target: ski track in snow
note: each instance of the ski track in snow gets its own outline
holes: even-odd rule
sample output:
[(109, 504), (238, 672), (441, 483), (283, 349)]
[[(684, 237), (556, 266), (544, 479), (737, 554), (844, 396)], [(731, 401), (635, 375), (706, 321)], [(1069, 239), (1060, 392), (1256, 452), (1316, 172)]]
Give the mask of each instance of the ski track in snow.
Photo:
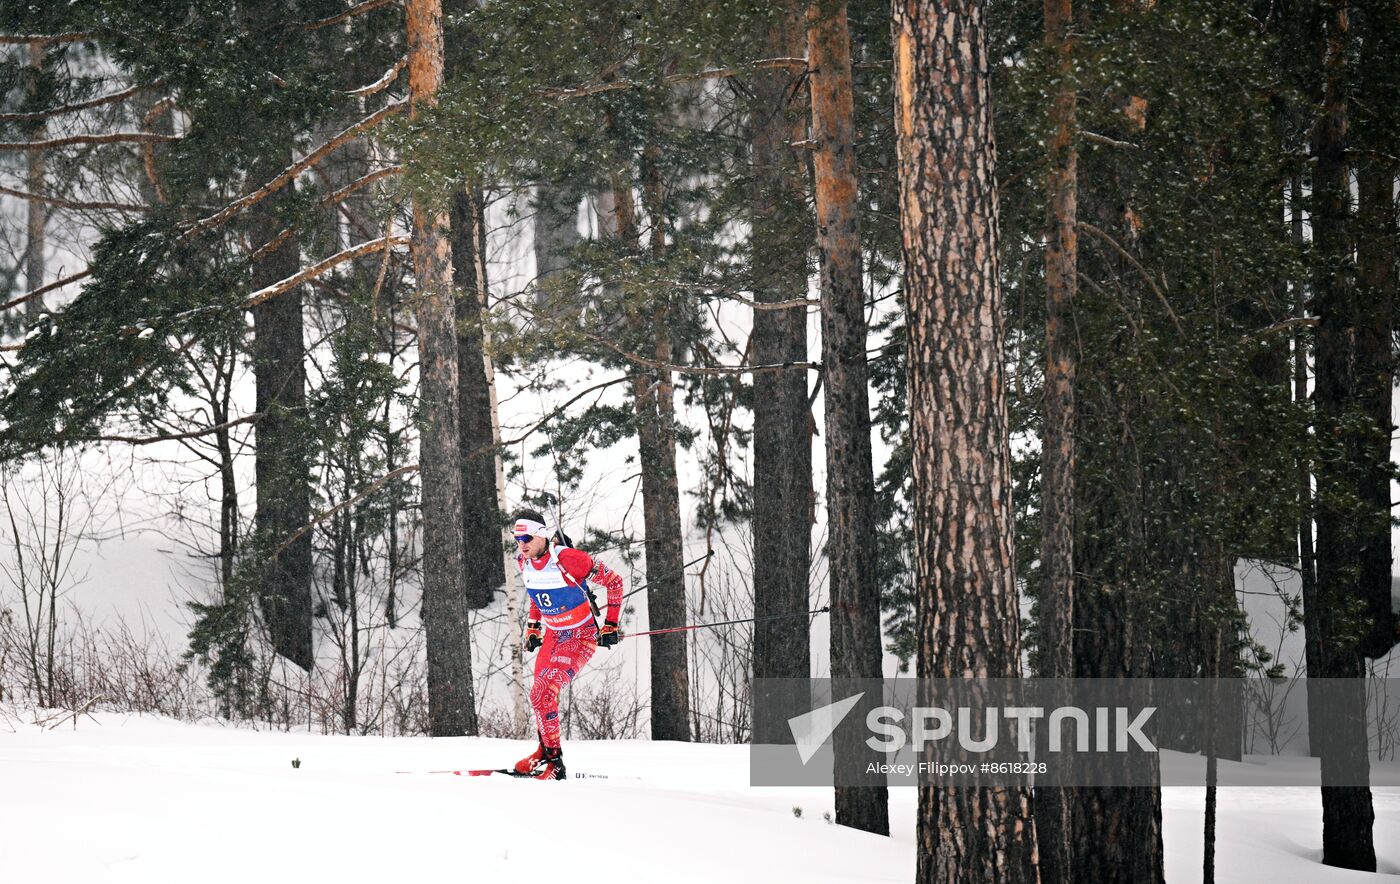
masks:
[[(573, 884), (592, 882), (907, 882), (915, 876), (915, 789), (890, 789), (893, 837), (885, 838), (829, 824), (822, 817), (833, 809), (830, 788), (750, 788), (747, 746), (626, 741), (566, 743), (569, 769), (613, 778), (549, 783), (425, 773), (432, 770), (506, 766), (529, 751), (528, 743), (508, 740), (352, 737), (260, 732), (215, 724), (192, 725), (156, 717), (100, 713), (48, 730), (29, 724), (34, 713), (9, 709), (0, 714), (0, 881), (177, 883), (407, 880), (449, 874), (471, 882), (527, 881), (558, 867)], [(1400, 790), (1375, 790), (1376, 830), (1382, 876), (1331, 869), (1320, 865), (1321, 829), (1319, 792), (1310, 788), (1221, 788), (1217, 880), (1223, 882), (1356, 882), (1400, 879)], [(1201, 880), (1203, 788), (1171, 787), (1162, 790), (1167, 876), (1174, 884)]]

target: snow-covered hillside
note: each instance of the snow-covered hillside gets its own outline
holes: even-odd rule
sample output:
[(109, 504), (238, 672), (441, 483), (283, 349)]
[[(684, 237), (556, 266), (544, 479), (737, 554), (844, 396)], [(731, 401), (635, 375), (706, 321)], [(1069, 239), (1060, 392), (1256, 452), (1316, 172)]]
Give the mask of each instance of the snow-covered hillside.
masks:
[[(347, 737), (258, 732), (214, 724), (192, 725), (161, 718), (100, 713), (36, 726), (34, 711), (0, 707), (0, 880), (11, 882), (179, 882), (412, 881), (530, 882), (716, 882), (908, 882), (915, 875), (915, 790), (891, 789), (892, 838), (884, 838), (828, 824), (830, 788), (750, 788), (746, 746), (639, 742), (569, 742), (565, 754), (572, 771), (609, 777), (548, 783), (426, 773), (437, 769), (501, 766), (526, 753), (528, 745), (504, 740)], [(1361, 882), (1381, 878), (1320, 866), (1320, 805), (1316, 789), (1225, 789), (1221, 791), (1217, 880), (1225, 882)], [(1202, 789), (1166, 788), (1163, 796), (1168, 881), (1189, 882), (1200, 879)], [(1376, 841), (1384, 873), (1400, 874), (1400, 789), (1376, 792)]]

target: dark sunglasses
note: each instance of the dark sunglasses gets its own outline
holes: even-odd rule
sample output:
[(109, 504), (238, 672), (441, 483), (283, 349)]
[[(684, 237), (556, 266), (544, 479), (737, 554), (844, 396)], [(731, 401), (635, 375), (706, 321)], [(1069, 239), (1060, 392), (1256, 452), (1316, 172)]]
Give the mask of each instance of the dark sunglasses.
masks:
[(518, 544), (523, 544), (531, 542), (534, 538), (534, 535), (515, 535), (514, 538)]

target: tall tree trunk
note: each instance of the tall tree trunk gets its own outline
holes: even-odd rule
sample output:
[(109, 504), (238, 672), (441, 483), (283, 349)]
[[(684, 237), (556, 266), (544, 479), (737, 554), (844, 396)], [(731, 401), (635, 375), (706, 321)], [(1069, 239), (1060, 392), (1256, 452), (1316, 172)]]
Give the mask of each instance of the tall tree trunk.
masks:
[[(1147, 399), (1132, 379), (1115, 374), (1116, 360), (1133, 355), (1134, 341), (1127, 333), (1113, 336), (1099, 351), (1081, 353), (1076, 390), (1075, 439), (1113, 439), (1113, 444), (1077, 448), (1075, 461), (1074, 548), (1076, 592), (1072, 609), (1074, 676), (1080, 678), (1130, 679), (1152, 676), (1148, 658), (1152, 618), (1145, 613), (1155, 590), (1142, 576), (1146, 569), (1174, 566), (1184, 557), (1179, 547), (1164, 552), (1147, 535), (1150, 490), (1169, 480), (1152, 476), (1151, 457), (1138, 449), (1136, 438), (1121, 416), (1144, 413)], [(1164, 880), (1160, 786), (1143, 785), (1120, 788), (1081, 787), (1072, 790), (1071, 880), (1156, 884)], [(1122, 210), (1138, 174), (1127, 159), (1094, 151), (1078, 159), (1093, 166), (1082, 170), (1077, 217), (1094, 220), (1099, 229), (1128, 233)], [(1081, 254), (1080, 267), (1092, 260), (1106, 278), (1126, 278), (1130, 269), (1115, 256)], [(1087, 3), (1075, 5), (1076, 29), (1092, 27)], [(1129, 291), (1127, 308), (1141, 315), (1141, 292)], [(1181, 644), (1195, 649), (1200, 643), (1188, 637)]]
[[(275, 554), (287, 538), (309, 522), (311, 480), (306, 455), (308, 445), (301, 425), (306, 413), (306, 380), (301, 287), (296, 287), (253, 308), (254, 339), (253, 356), (257, 411), (263, 414), (256, 426), (256, 532), (270, 556), (260, 572), (259, 601), (276, 651), (306, 671), (313, 666), (312, 623), (312, 532), (306, 532)], [(254, 291), (296, 274), (300, 268), (299, 249), (294, 237), (255, 262), (251, 271)], [(251, 240), (256, 248), (275, 238), (287, 223), (278, 210), (295, 197), (288, 188), (254, 205), (249, 213)], [(281, 150), (267, 155), (249, 171), (249, 188), (260, 186), (293, 162), (289, 140)]]
[[(47, 215), (47, 204), (37, 199), (29, 199), (26, 204), (27, 218), (27, 232), (24, 264), (27, 291), (32, 291), (43, 285), (45, 272), (45, 254)], [(27, 191), (32, 194), (44, 194), (46, 189), (46, 172), (45, 151), (36, 149), (26, 151), (27, 175)], [(40, 93), (46, 45), (35, 41), (27, 46), (31, 80), (31, 94)], [(31, 319), (46, 310), (44, 300), (41, 296), (27, 300), (25, 312)], [(45, 139), (47, 130), (45, 123), (41, 121), (33, 125), (28, 134), (30, 142)]]
[[(1320, 606), (1317, 600), (1313, 526), (1312, 470), (1309, 460), (1305, 455), (1298, 458), (1297, 477), (1300, 513), (1298, 528), (1298, 555), (1304, 626), (1305, 671), (1310, 677), (1321, 673), (1319, 640), (1321, 633), (1319, 624)], [(1299, 403), (1308, 401), (1308, 356), (1310, 333), (1301, 323), (1293, 332), (1294, 362), (1294, 402)], [(1302, 203), (1302, 181), (1299, 173), (1290, 180), (1290, 222), (1292, 243), (1300, 255), (1305, 249)], [(1323, 726), (1320, 691), (1308, 691), (1307, 696), (1310, 756), (1321, 756), (1320, 734)], [(1303, 319), (1307, 314), (1307, 286), (1300, 280), (1295, 285), (1296, 318)]]
[[(659, 367), (633, 376), (634, 401), (639, 421), (639, 453), (642, 475), (649, 628), (662, 629), (684, 625), (687, 614), (676, 455), (674, 391), (670, 369)], [(652, 688), (651, 731), (653, 740), (689, 741), (691, 737), (687, 632), (680, 632), (651, 638), (650, 673)], [(645, 150), (642, 161), (643, 196), (651, 227), (649, 248), (651, 260), (660, 260), (665, 254), (664, 198), (659, 149), (653, 145)], [(655, 304), (649, 315), (654, 360), (661, 366), (674, 362), (669, 334), (668, 304)], [(636, 230), (635, 211), (629, 224)]]
[[(652, 630), (682, 626), (687, 619), (674, 431), (674, 391), (669, 369), (636, 366), (631, 380), (638, 435), (644, 519), (648, 624)], [(685, 631), (650, 638), (651, 739), (685, 741), (691, 740), (688, 643)], [(642, 243), (629, 166), (624, 164), (612, 174), (609, 200), (599, 200), (600, 233), (615, 240), (620, 253), (641, 255)], [(643, 194), (653, 227), (649, 245), (654, 258), (660, 258), (665, 250), (662, 183), (656, 147), (648, 147), (642, 161)], [(672, 362), (664, 304), (657, 303), (646, 310), (630, 311), (629, 330), (639, 342), (646, 336), (651, 339), (651, 359), (664, 365)]]
[(1391, 609), (1390, 438), (1394, 428), (1391, 410), (1395, 371), (1391, 348), (1393, 310), (1395, 302), (1397, 244), (1394, 149), (1400, 134), (1400, 74), (1395, 60), (1400, 57), (1400, 9), (1390, 0), (1365, 0), (1357, 5), (1363, 16), (1360, 32), (1359, 89), (1366, 113), (1358, 113), (1353, 141), (1361, 154), (1356, 171), (1358, 203), (1356, 246), (1359, 285), (1354, 339), (1358, 404), (1374, 429), (1362, 443), (1366, 449), (1361, 458), (1364, 471), (1358, 482), (1366, 514), (1358, 539), (1360, 563), (1359, 590), (1370, 629), (1362, 637), (1362, 654), (1376, 659), (1384, 656), (1397, 644), (1399, 623)]
[(451, 214), (453, 276), (456, 287), (456, 327), (458, 346), (458, 389), (462, 475), (464, 569), (467, 603), (474, 608), (485, 607), (493, 602), (496, 591), (504, 586), (507, 577), (500, 552), (502, 515), (499, 509), (491, 393), (486, 370), (483, 323), (486, 315), (488, 286), (486, 270), (484, 208), (480, 189), (468, 188), (454, 195)]
[[(831, 615), (831, 674), (833, 679), (881, 679), (883, 651), (880, 628), (880, 595), (876, 577), (876, 548), (872, 539), (875, 511), (860, 225), (859, 187), (854, 141), (851, 46), (845, 2), (822, 0), (808, 7), (808, 66), (812, 106), (813, 164), (818, 248), (820, 252), (828, 526), (828, 550)], [(888, 791), (881, 776), (862, 774), (869, 752), (853, 729), (839, 730), (834, 747), (837, 761), (836, 822), (879, 834), (889, 834)], [(878, 704), (877, 692), (866, 692), (871, 702)]]
[[(1076, 517), (1084, 528), (1077, 536), (1076, 567), (1083, 590), (1076, 595), (1073, 613), (1075, 678), (1129, 679), (1147, 676), (1144, 633), (1138, 610), (1143, 593), (1133, 585), (1140, 563), (1126, 564), (1117, 545), (1125, 542), (1124, 538), (1109, 539), (1113, 526), (1138, 526), (1144, 522), (1139, 507), (1144, 483), (1128, 431), (1122, 429), (1114, 462), (1097, 467), (1115, 477), (1117, 489), (1096, 488), (1080, 474), (1076, 483)], [(1144, 785), (1118, 788), (1080, 787), (1073, 790), (1071, 881), (1121, 882), (1125, 884), (1161, 884), (1164, 880), (1160, 786)], [(1109, 414), (1095, 413), (1094, 400), (1086, 400), (1078, 410), (1080, 432), (1105, 432), (1116, 423), (1120, 411), (1142, 407), (1136, 402), (1107, 403)], [(1142, 539), (1133, 536), (1125, 541), (1140, 548)]]
[[(766, 564), (753, 574), (754, 609), (753, 674), (754, 679), (804, 679), (810, 677), (810, 634), (806, 621), (778, 620), (763, 622), (763, 618), (808, 609), (812, 496), (811, 418), (805, 370), (783, 372), (760, 372), (753, 376), (753, 550)], [(751, 206), (751, 269), (754, 300), (763, 305), (806, 298), (808, 285), (807, 260), (813, 233), (806, 206), (805, 160), (792, 145), (805, 138), (805, 117), (794, 73), (779, 69), (756, 73), (753, 83), (754, 101), (750, 111), (751, 162), (755, 181)], [(753, 362), (762, 366), (807, 360), (807, 314), (804, 305), (782, 309), (754, 309), (751, 345)], [(810, 709), (781, 709), (778, 705), (795, 699), (796, 691), (766, 691), (755, 685), (753, 742), (767, 744), (792, 742), (785, 721)], [(799, 5), (789, 0), (777, 15), (766, 37), (766, 56), (802, 57), (807, 39)]]
[[(415, 296), (419, 359), (423, 606), (427, 650), (430, 735), (438, 737), (477, 733), (467, 601), (463, 586), (461, 470), (458, 421), (458, 344), (455, 326), (450, 229), (448, 214), (414, 199), (412, 253), (418, 290)], [(412, 114), (434, 103), (444, 74), (441, 0), (406, 0)]]
[[(898, 0), (894, 4), (895, 106), (908, 332), (908, 362), (914, 490), (915, 578), (921, 591), (918, 607), (918, 673), (921, 678), (1013, 678), (1019, 675), (1019, 614), (1014, 568), (1009, 436), (1004, 376), (1004, 329), (1000, 286), (996, 160), (983, 3), (973, 0), (927, 4)], [(919, 786), (917, 880), (923, 882), (983, 881), (1032, 882), (1038, 878), (1030, 791), (1022, 787)]]
[(1357, 524), (1364, 521), (1348, 501), (1361, 493), (1368, 434), (1341, 425), (1347, 414), (1364, 406), (1362, 369), (1355, 337), (1362, 324), (1352, 266), (1352, 236), (1349, 177), (1346, 154), (1349, 133), (1345, 79), (1350, 40), (1347, 4), (1334, 1), (1327, 10), (1324, 52), (1325, 87), (1321, 112), (1313, 131), (1314, 175), (1313, 240), (1319, 263), (1314, 298), (1318, 315), (1315, 394), (1318, 435), (1325, 446), (1317, 465), (1317, 577), (1320, 677), (1355, 680), (1354, 690), (1334, 682), (1323, 691), (1324, 737), (1321, 756), (1324, 864), (1374, 872), (1376, 864), (1372, 831), (1374, 815), (1370, 788), (1355, 783), (1370, 771), (1364, 713), (1364, 661), (1360, 649), (1366, 627), (1347, 611), (1365, 598), (1360, 582), (1366, 537)]
[[(1073, 73), (1073, 44), (1070, 32), (1073, 16), (1071, 0), (1043, 0), (1045, 42), (1055, 57), (1047, 183), (1049, 214), (1045, 260), (1047, 315), (1045, 333), (1046, 363), (1041, 483), (1042, 508), (1041, 581), (1039, 600), (1040, 664), (1043, 675), (1056, 680), (1073, 677), (1074, 531), (1074, 436), (1076, 353), (1073, 326), (1073, 307), (1077, 289), (1077, 207), (1076, 82)], [(1047, 884), (1072, 882), (1072, 794), (1067, 788), (1041, 787), (1034, 794), (1041, 881)]]

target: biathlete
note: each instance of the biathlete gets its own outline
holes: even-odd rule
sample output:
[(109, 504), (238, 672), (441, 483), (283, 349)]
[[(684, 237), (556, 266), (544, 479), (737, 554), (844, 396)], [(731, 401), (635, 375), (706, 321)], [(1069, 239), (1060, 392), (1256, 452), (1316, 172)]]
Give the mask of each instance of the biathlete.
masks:
[[(551, 542), (552, 529), (546, 526), (543, 515), (531, 509), (517, 512), (513, 532), (518, 550), (517, 561), (530, 604), (525, 633), (525, 652), (538, 650), (530, 699), (537, 721), (539, 744), (533, 753), (515, 764), (515, 773), (540, 779), (565, 779), (558, 713), (560, 691), (583, 669), (598, 647), (613, 647), (621, 638), (618, 626), (623, 594), (623, 578), (579, 549)], [(596, 608), (589, 589), (590, 582), (606, 589), (606, 612), (603, 627), (597, 625)]]

